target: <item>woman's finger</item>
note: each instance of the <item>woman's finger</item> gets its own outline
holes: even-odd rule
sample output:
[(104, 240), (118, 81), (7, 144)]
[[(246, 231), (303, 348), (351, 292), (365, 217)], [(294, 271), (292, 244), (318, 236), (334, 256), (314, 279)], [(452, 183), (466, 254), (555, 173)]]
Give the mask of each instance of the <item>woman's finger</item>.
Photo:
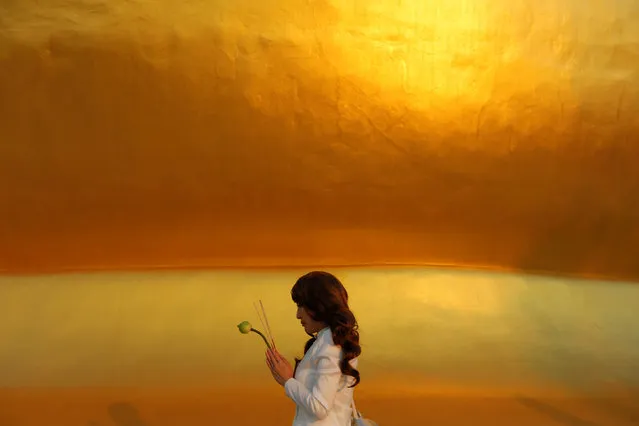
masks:
[(273, 367), (271, 364), (270, 366), (267, 360), (267, 365), (269, 368), (273, 377), (277, 380), (278, 380), (280, 375), (279, 374)]
[(282, 355), (276, 352), (269, 352), (268, 357), (270, 361), (274, 364), (281, 361), (286, 361)]
[(270, 370), (272, 377), (277, 380), (275, 373), (274, 374), (273, 370)]

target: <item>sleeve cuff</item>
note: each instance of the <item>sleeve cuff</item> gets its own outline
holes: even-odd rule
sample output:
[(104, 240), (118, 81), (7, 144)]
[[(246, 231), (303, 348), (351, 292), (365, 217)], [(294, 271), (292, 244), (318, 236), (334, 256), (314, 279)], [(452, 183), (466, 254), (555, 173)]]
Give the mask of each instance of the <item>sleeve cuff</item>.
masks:
[(284, 383), (284, 387), (285, 393), (289, 398), (292, 398), (291, 390), (290, 388), (295, 380), (294, 378), (290, 378)]

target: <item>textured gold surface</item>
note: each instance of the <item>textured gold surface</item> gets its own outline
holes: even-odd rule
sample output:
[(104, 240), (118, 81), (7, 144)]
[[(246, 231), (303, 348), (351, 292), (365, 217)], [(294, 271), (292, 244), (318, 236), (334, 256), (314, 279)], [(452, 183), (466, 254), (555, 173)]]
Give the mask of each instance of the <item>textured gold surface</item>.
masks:
[(337, 264), (393, 262), (438, 263), (542, 270), (638, 279), (639, 195), (639, 6), (633, 1), (572, 0), (531, 2), (510, 0), (437, 2), (396, 0), (360, 1), (249, 0), (122, 2), (92, 0), (38, 1), (1, 1), (0, 7), (0, 270), (6, 272), (163, 266)]

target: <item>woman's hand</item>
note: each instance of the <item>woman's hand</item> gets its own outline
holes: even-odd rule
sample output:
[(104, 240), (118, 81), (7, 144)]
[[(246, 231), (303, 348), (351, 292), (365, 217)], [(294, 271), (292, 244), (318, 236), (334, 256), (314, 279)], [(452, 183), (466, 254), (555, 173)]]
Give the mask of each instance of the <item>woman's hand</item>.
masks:
[(282, 387), (288, 379), (293, 378), (293, 368), (289, 362), (275, 349), (270, 349), (266, 351), (266, 363), (275, 379)]

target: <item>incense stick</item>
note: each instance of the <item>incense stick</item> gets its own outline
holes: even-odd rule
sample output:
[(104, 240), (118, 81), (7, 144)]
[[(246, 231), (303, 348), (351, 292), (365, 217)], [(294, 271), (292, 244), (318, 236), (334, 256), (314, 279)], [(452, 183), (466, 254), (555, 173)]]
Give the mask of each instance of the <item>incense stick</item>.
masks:
[(257, 302), (253, 302), (254, 308), (262, 325), (263, 329), (270, 340), (271, 340), (268, 330), (266, 327), (265, 321), (263, 319), (259, 308), (258, 307)]
[(261, 300), (260, 301), (260, 305), (262, 309), (265, 321), (266, 321), (266, 327), (268, 331), (270, 339), (274, 349), (276, 348), (274, 340), (270, 327), (266, 313)]

